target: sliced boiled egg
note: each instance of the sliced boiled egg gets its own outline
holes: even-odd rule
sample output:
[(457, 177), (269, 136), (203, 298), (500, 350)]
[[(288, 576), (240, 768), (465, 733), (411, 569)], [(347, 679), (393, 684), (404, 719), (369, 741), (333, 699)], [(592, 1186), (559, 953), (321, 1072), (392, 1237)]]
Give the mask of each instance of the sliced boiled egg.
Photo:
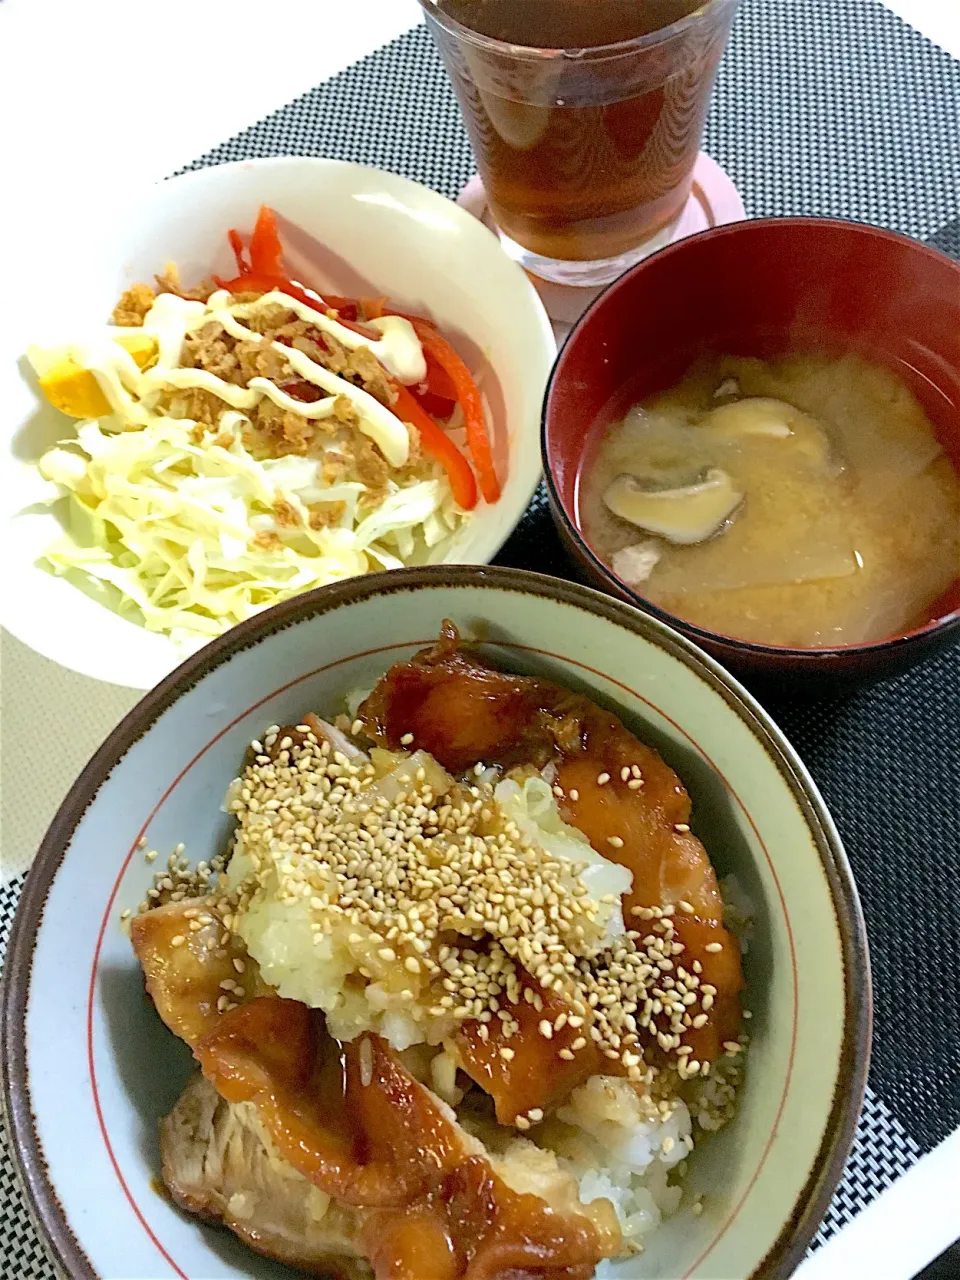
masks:
[[(37, 375), (40, 387), (48, 401), (61, 412), (78, 419), (96, 418), (110, 413), (111, 409), (93, 371), (80, 365), (65, 348), (54, 349), (31, 347), (26, 354)], [(127, 350), (141, 370), (146, 368), (157, 355), (157, 339), (135, 327), (126, 331), (116, 330), (112, 338)]]

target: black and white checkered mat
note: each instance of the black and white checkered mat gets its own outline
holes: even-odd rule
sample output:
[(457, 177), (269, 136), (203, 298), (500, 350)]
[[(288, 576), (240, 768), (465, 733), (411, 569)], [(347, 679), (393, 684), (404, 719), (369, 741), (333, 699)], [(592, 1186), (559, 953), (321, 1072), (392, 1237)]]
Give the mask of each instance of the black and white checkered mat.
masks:
[[(868, 1098), (847, 1170), (814, 1247), (843, 1227), (861, 1208), (960, 1124), (960, 911), (955, 897), (960, 879), (960, 649), (890, 684), (841, 696), (762, 696), (813, 771), (841, 829), (863, 896), (875, 969), (876, 1035)], [(874, 0), (745, 0), (717, 85), (705, 146), (735, 179), (751, 215), (825, 214), (867, 221), (927, 239), (960, 257), (960, 64), (910, 29)], [(254, 156), (305, 154), (351, 159), (391, 169), (454, 197), (472, 171), (471, 156), (453, 96), (425, 29), (416, 29), (210, 152), (189, 168)], [(0, 1280), (52, 1280), (54, 1272), (29, 1218), (0, 1132)], [(540, 492), (501, 556), (504, 563), (570, 576)], [(5, 941), (22, 881), (0, 890), (0, 952)]]

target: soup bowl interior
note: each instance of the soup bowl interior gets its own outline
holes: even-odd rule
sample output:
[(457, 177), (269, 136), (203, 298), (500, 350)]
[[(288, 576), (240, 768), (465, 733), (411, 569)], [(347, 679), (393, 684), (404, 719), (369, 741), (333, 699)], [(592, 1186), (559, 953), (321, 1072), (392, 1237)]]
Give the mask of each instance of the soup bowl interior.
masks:
[[(338, 585), (282, 605), (209, 646), (146, 697), (110, 737), (75, 784), (44, 843), (18, 913), (9, 955), (2, 1018), (5, 1101), (31, 1200), (60, 1264), (72, 1276), (270, 1276), (278, 1273), (225, 1232), (199, 1225), (158, 1193), (158, 1120), (172, 1105), (191, 1068), (189, 1052), (161, 1024), (145, 994), (121, 913), (143, 900), (155, 869), (182, 840), (192, 860), (207, 859), (225, 847), (230, 821), (219, 805), (251, 739), (271, 723), (298, 721), (309, 708), (332, 715), (348, 692), (370, 686), (388, 666), (430, 641), (449, 617), (501, 667), (550, 677), (611, 707), (677, 770), (693, 797), (693, 824), (722, 876), (735, 873), (755, 915), (746, 961), (751, 1042), (740, 1110), (728, 1128), (703, 1140), (690, 1162), (689, 1188), (705, 1195), (702, 1215), (685, 1206), (652, 1235), (644, 1255), (609, 1267), (615, 1279), (787, 1275), (806, 1249), (839, 1178), (853, 1135), (865, 1081), (870, 1023), (869, 973), (863, 923), (847, 863), (832, 822), (799, 759), (762, 711), (721, 669), (657, 620), (591, 590), (512, 570), (414, 569)], [(145, 862), (143, 844), (161, 852), (158, 864)]]
[(577, 492), (590, 428), (610, 422), (611, 407), (627, 386), (633, 403), (676, 384), (696, 357), (708, 354), (771, 358), (796, 352), (855, 353), (893, 370), (917, 397), (951, 462), (960, 470), (960, 266), (937, 251), (899, 235), (859, 224), (811, 218), (751, 220), (711, 230), (665, 249), (626, 273), (597, 300), (574, 330), (555, 366), (544, 407), (543, 448), (552, 509), (567, 548), (595, 583), (664, 618), (729, 665), (752, 671), (885, 671), (912, 661), (952, 634), (960, 635), (960, 578), (931, 607), (923, 626), (881, 642), (828, 649), (789, 649), (753, 643), (707, 631), (661, 610), (629, 587), (592, 551), (582, 532)]

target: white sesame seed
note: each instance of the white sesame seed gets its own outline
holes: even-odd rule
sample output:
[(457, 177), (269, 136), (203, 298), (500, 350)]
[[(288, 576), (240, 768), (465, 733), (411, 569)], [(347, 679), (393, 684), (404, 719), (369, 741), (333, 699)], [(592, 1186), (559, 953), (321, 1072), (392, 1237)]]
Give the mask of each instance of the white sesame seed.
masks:
[(703, 950), (708, 953), (714, 954), (722, 952), (723, 948), (722, 944), (718, 942), (707, 943)]
[(610, 780), (610, 774), (606, 772), (603, 772), (598, 775), (596, 780), (598, 786), (605, 786)]
[(686, 823), (678, 823), (674, 825), (674, 830), (678, 833), (686, 833), (690, 831), (690, 826)]
[(607, 842), (614, 848), (619, 849), (624, 846), (624, 842), (622, 838), (618, 836), (609, 836)]
[(186, 941), (185, 935), (175, 935), (171, 940), (171, 947), (181, 947)]
[(620, 780), (627, 783), (631, 777), (631, 770), (629, 766), (623, 766), (620, 771)]
[(569, 797), (572, 802), (577, 802), (580, 798), (578, 789), (571, 789), (569, 792)]
[(553, 1034), (553, 1026), (548, 1020), (544, 1019), (539, 1022), (539, 1032), (541, 1036), (548, 1040), (552, 1038)]
[(363, 731), (364, 725), (361, 719), (357, 718), (352, 722), (350, 731), (352, 736), (356, 737)]
[(361, 1086), (365, 1088), (371, 1086), (373, 1075), (373, 1047), (369, 1037), (364, 1036), (360, 1043), (358, 1056), (359, 1062)]
[(409, 732), (401, 736), (399, 741), (402, 746), (408, 746), (414, 742), (414, 734)]
[(145, 855), (145, 860), (150, 863), (156, 860), (158, 854), (158, 850), (149, 850)]

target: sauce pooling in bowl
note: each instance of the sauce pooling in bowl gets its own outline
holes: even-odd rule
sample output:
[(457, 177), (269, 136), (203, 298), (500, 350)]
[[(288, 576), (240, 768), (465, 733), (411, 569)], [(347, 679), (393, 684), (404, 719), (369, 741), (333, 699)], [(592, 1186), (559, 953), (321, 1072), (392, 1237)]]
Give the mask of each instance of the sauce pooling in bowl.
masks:
[(754, 642), (789, 647), (826, 647), (879, 641), (922, 622), (931, 606), (960, 575), (960, 477), (940, 447), (928, 418), (903, 382), (893, 372), (852, 355), (797, 354), (770, 361), (729, 357), (698, 360), (677, 385), (632, 407), (624, 418), (598, 432), (585, 457), (578, 485), (578, 519), (588, 543), (622, 580), (653, 603), (700, 627)]

